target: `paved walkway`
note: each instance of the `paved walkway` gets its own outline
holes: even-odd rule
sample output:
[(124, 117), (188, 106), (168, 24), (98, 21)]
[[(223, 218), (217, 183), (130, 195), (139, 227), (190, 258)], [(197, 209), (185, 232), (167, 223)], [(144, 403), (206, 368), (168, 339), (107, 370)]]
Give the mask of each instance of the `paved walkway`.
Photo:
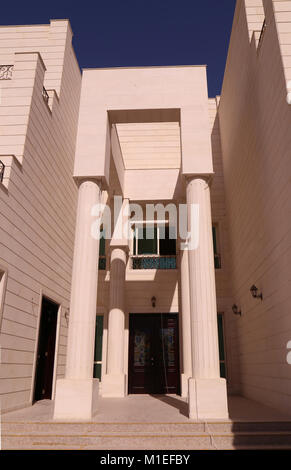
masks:
[[(189, 422), (187, 415), (187, 403), (185, 399), (175, 395), (163, 395), (159, 396), (143, 395), (130, 395), (125, 398), (99, 398), (99, 409), (92, 421), (98, 423), (173, 423), (178, 423)], [(229, 397), (229, 421), (291, 421), (291, 415), (287, 416), (274, 409), (239, 396)], [(36, 403), (32, 406), (27, 408), (7, 413), (2, 416), (2, 421), (6, 422), (11, 421), (18, 421), (48, 422), (53, 420), (53, 410), (54, 402), (50, 400), (44, 400)]]

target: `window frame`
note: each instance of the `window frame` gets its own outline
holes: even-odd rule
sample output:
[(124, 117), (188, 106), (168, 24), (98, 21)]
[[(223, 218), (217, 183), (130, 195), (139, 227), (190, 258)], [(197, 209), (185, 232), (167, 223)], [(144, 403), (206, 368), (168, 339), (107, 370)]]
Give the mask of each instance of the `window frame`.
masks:
[[(160, 252), (160, 229), (168, 227), (170, 231), (171, 227), (168, 220), (159, 220), (157, 221), (144, 221), (134, 222), (131, 228), (133, 232), (132, 237), (131, 256), (136, 257), (165, 257), (169, 256), (170, 257), (177, 256), (177, 238), (175, 239), (176, 243), (176, 250), (175, 254), (169, 255), (161, 255)], [(157, 253), (147, 254), (142, 254), (138, 253), (138, 245), (139, 240), (145, 240), (143, 239), (139, 239), (136, 235), (139, 228), (143, 229), (143, 230), (147, 228), (147, 226), (151, 227), (156, 228), (157, 238)]]

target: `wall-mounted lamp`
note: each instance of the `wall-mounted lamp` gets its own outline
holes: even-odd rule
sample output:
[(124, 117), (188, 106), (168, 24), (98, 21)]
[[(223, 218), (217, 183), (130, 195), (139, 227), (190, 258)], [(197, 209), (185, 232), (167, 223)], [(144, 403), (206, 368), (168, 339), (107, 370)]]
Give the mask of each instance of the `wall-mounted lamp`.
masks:
[(232, 310), (235, 315), (240, 315), (241, 317), (242, 313), (240, 310), (239, 310), (237, 305), (235, 303), (232, 307)]
[(152, 307), (154, 308), (156, 305), (156, 298), (154, 295), (151, 299)]
[(252, 285), (251, 289), (250, 287), (250, 291), (251, 293), (253, 298), (261, 298), (259, 299), (263, 300), (263, 296), (261, 291), (260, 293), (259, 290), (255, 285)]

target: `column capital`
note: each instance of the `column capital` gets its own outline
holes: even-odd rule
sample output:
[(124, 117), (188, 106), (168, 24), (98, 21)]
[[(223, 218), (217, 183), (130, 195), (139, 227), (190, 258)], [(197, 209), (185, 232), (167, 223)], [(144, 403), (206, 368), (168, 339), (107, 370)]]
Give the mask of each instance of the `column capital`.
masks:
[(90, 177), (92, 176), (84, 177), (75, 177), (75, 176), (73, 177), (79, 189), (82, 183), (88, 182), (92, 182), (98, 185), (101, 191), (102, 187), (102, 179), (99, 177)]
[(193, 174), (185, 175), (186, 186), (194, 180), (201, 179), (203, 180), (210, 186), (212, 183), (214, 175), (214, 173), (204, 173), (206, 174), (200, 173), (202, 174)]
[[(110, 259), (120, 259), (125, 257), (126, 261), (129, 252), (129, 248), (128, 245), (110, 245), (109, 250), (110, 248)], [(114, 253), (115, 249), (117, 251)]]

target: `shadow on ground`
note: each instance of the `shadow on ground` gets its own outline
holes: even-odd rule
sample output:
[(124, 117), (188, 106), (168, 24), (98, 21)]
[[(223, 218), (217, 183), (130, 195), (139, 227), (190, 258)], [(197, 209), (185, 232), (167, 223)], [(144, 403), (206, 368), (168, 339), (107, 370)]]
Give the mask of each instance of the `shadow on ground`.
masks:
[(177, 409), (182, 416), (188, 417), (188, 406), (187, 402), (184, 402), (172, 396), (162, 395), (150, 395), (151, 397), (169, 405), (170, 406)]

